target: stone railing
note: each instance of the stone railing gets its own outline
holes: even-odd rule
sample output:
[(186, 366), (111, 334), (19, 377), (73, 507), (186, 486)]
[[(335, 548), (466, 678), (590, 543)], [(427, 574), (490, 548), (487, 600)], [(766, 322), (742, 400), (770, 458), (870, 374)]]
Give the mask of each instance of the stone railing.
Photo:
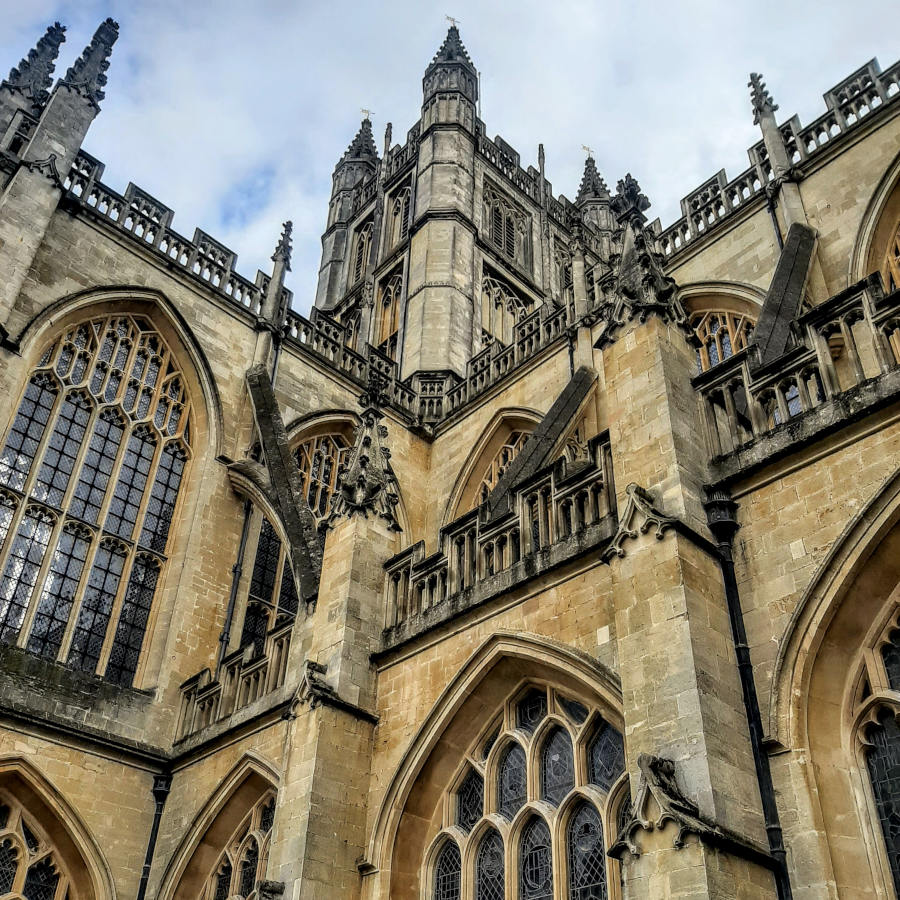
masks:
[(278, 625), (267, 634), (261, 652), (252, 644), (234, 651), (223, 659), (219, 677), (214, 679), (209, 669), (204, 669), (181, 685), (181, 704), (176, 732), (176, 741), (183, 740), (209, 726), (226, 719), (246, 708), (261, 698), (283, 686), (285, 682), (289, 648), (294, 619)]
[(753, 346), (735, 355), (693, 379), (702, 397), (709, 450), (713, 458), (735, 452), (791, 421), (798, 421), (827, 403), (900, 367), (900, 290), (885, 296), (879, 275), (875, 274), (801, 316), (794, 325), (795, 346), (772, 364), (761, 368), (753, 365)]
[(478, 152), (521, 191), (538, 205), (541, 201), (541, 190), (539, 174), (533, 168), (527, 171), (520, 167), (518, 153), (512, 148), (499, 138), (492, 142), (485, 134), (483, 123), (479, 122), (476, 137), (476, 148)]
[[(433, 623), (457, 612), (480, 595), (517, 580), (517, 571), (542, 554), (549, 560), (553, 551), (565, 544), (576, 553), (586, 537), (604, 534), (608, 539), (609, 523), (615, 516), (615, 493), (612, 487), (610, 447), (607, 434), (591, 439), (582, 458), (571, 461), (564, 456), (513, 488), (511, 511), (487, 522), (482, 507), (469, 511), (441, 530), (438, 551), (425, 558), (423, 542), (412, 545), (385, 564), (386, 639), (389, 644), (425, 623)], [(572, 553), (563, 553), (556, 563)]]
[(408, 132), (406, 144), (396, 146), (390, 150), (383, 163), (385, 171), (385, 182), (389, 182), (408, 167), (417, 157), (420, 132), (420, 126), (418, 123)]
[[(824, 94), (827, 112), (805, 127), (801, 127), (798, 117), (794, 116), (780, 126), (792, 163), (801, 164), (859, 124), (880, 107), (900, 103), (900, 60), (883, 73), (874, 58)], [(723, 169), (681, 201), (682, 218), (659, 232), (658, 238), (661, 251), (668, 257), (674, 256), (763, 192), (773, 176), (762, 141), (748, 150), (751, 167), (729, 182)]]

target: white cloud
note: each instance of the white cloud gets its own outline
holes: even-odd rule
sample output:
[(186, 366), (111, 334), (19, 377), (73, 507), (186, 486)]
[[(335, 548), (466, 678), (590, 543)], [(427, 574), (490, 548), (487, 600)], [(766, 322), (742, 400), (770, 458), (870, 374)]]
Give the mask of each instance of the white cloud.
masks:
[(665, 226), (679, 214), (679, 199), (724, 166), (731, 176), (747, 167), (746, 149), (760, 137), (750, 114), (746, 81), (749, 70), (763, 71), (784, 118), (797, 111), (804, 123), (824, 111), (820, 94), (875, 54), (888, 66), (900, 53), (895, 30), (877, 25), (896, 18), (895, 0), (871, 0), (862, 18), (849, 3), (824, 0), (788, 3), (763, 0), (725, 4), (692, 0), (678, 4), (629, 0), (498, 3), (481, 0), (455, 0), (453, 7), (402, 0), (375, 4), (220, 0), (216, 2), (82, 3), (36, 0), (5, 10), (0, 52), (11, 67), (54, 18), (69, 26), (58, 75), (73, 61), (101, 19), (110, 14), (120, 22), (121, 36), (113, 54), (106, 100), (84, 146), (108, 165), (104, 180), (116, 190), (133, 181), (176, 210), (175, 227), (189, 236), (198, 225), (239, 252), (239, 270), (252, 279), (257, 266), (266, 269), (283, 219), (295, 220), (295, 259), (289, 283), (303, 312), (313, 297), (332, 168), (359, 126), (359, 107), (372, 107), (377, 141), (387, 120), (393, 121), (395, 141), (402, 138), (419, 113), (422, 72), (444, 37), (446, 10), (459, 18), (462, 37), (482, 75), (483, 115), (490, 135), (499, 133), (521, 153), (523, 165), (536, 164), (537, 143), (546, 144), (548, 174), (556, 192), (575, 197), (583, 163), (582, 143), (594, 147), (599, 168), (611, 187), (628, 170), (639, 180)]

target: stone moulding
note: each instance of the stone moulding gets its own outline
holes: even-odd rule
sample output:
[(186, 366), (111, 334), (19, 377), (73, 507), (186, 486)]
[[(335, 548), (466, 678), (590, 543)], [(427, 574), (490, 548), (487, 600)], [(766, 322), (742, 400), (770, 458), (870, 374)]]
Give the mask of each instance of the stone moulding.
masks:
[[(651, 527), (655, 528), (655, 538), (662, 540), (667, 529), (677, 527), (678, 520), (662, 512), (655, 504), (652, 494), (636, 483), (631, 483), (626, 488), (627, 501), (619, 521), (618, 528), (609, 545), (603, 552), (602, 558), (605, 563), (616, 557), (622, 557), (626, 554), (623, 545), (627, 539), (635, 539), (640, 534), (646, 534)], [(637, 521), (639, 517), (643, 520), (637, 526)]]
[(311, 711), (323, 705), (340, 710), (372, 724), (378, 724), (378, 715), (341, 697), (337, 692), (325, 679), (327, 668), (323, 665), (307, 658), (303, 663), (300, 682), (290, 707), (285, 716), (291, 718), (296, 717), (298, 707), (308, 704)]

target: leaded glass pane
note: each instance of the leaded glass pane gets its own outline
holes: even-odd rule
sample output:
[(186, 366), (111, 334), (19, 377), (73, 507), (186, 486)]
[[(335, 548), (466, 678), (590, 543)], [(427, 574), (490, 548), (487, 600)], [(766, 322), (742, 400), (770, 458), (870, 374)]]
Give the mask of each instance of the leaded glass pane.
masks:
[(92, 409), (92, 403), (82, 394), (77, 392), (69, 395), (63, 402), (42, 459), (37, 478), (32, 489), (32, 496), (57, 508), (61, 505), (69, 480), (82, 445)]
[(18, 490), (22, 489), (32, 466), (37, 448), (49, 420), (52, 409), (57, 397), (58, 387), (50, 376), (37, 373), (29, 382), (3, 449), (0, 453), (0, 483)]
[(498, 727), (489, 735), (482, 749), (482, 759), (486, 760), (491, 750), (496, 742), (500, 732)]
[(0, 548), (6, 538), (13, 516), (17, 507), (16, 499), (11, 495), (4, 492), (0, 492)]
[(890, 643), (886, 644), (882, 649), (882, 656), (889, 684), (892, 690), (900, 690), (900, 631), (894, 630), (889, 637)]
[(249, 896), (253, 891), (255, 887), (258, 862), (259, 858), (259, 851), (255, 840), (251, 839), (246, 848), (240, 864), (239, 889), (239, 893), (244, 897)]
[(516, 705), (516, 719), (518, 727), (530, 733), (534, 732), (538, 725), (546, 715), (547, 711), (546, 690), (531, 689), (526, 694)]
[(505, 752), (498, 771), (498, 809), (507, 819), (511, 820), (519, 809), (525, 804), (527, 792), (526, 769), (526, 760), (524, 751), (519, 744), (515, 743)]
[(53, 525), (53, 518), (34, 506), (27, 511), (21, 523), (9, 553), (0, 588), (0, 642), (12, 643), (16, 641), (50, 537)]
[(558, 725), (548, 735), (541, 753), (541, 795), (543, 799), (557, 805), (575, 785), (574, 769), (574, 759), (572, 743), (568, 733)]
[(867, 734), (871, 746), (867, 756), (867, 763), (896, 892), (900, 893), (900, 726), (893, 711), (885, 710), (879, 714), (877, 725), (869, 727)]
[(258, 656), (263, 650), (269, 619), (265, 606), (256, 602), (250, 602), (247, 606), (239, 644), (241, 648), (252, 645), (254, 646), (254, 656)]
[(275, 807), (275, 799), (273, 796), (263, 807), (260, 817), (260, 830), (263, 834), (267, 834), (272, 827), (274, 821)]
[(583, 803), (569, 821), (567, 829), (567, 848), (569, 895), (569, 900), (606, 900), (607, 896), (605, 857), (601, 819), (596, 809), (590, 803)]
[(130, 685), (136, 670), (159, 574), (159, 563), (148, 556), (140, 555), (136, 559), (129, 579), (105, 673), (107, 679), (121, 685)]
[(5, 894), (11, 892), (18, 866), (18, 851), (16, 847), (10, 839), (7, 838), (0, 841), (0, 894)]
[(232, 875), (232, 867), (230, 862), (226, 859), (222, 864), (217, 873), (215, 883), (212, 900), (227, 900), (229, 894)]
[(68, 658), (69, 664), (83, 671), (94, 672), (99, 661), (109, 619), (126, 558), (126, 549), (113, 541), (104, 541), (98, 549), (88, 580), (74, 632)]
[(139, 543), (159, 553), (164, 553), (180, 486), (182, 476), (186, 463), (186, 453), (180, 445), (169, 443), (162, 451), (144, 520)]
[(95, 424), (88, 449), (82, 464), (77, 485), (68, 509), (68, 514), (81, 519), (92, 524), (96, 524), (119, 448), (124, 434), (124, 427), (118, 415), (111, 410), (105, 410), (98, 418)]
[(477, 851), (475, 871), (476, 893), (476, 900), (504, 900), (504, 851), (503, 844), (500, 834), (495, 830), (491, 829), (484, 835)]
[(131, 539), (155, 451), (156, 440), (149, 431), (142, 429), (133, 433), (129, 440), (105, 522), (104, 529), (126, 539)]
[(61, 534), (52, 558), (49, 571), (38, 603), (27, 645), (28, 652), (49, 658), (55, 658), (60, 649), (90, 546), (90, 532), (83, 526), (69, 525)]
[(461, 856), (457, 844), (452, 840), (447, 842), (441, 850), (435, 867), (433, 900), (459, 900), (460, 896), (461, 864)]
[(457, 824), (466, 831), (469, 831), (482, 816), (484, 793), (484, 785), (482, 776), (475, 770), (471, 769), (463, 781), (457, 793)]
[(24, 900), (53, 900), (59, 880), (59, 874), (52, 862), (49, 858), (44, 858), (31, 866), (27, 873), (23, 890)]
[(250, 586), (250, 595), (267, 603), (272, 602), (274, 589), (281, 549), (281, 542), (272, 525), (267, 519), (263, 519), (261, 526)]
[(589, 781), (602, 789), (608, 791), (624, 770), (624, 745), (622, 736), (612, 725), (604, 721), (592, 741), (589, 748)]
[(519, 876), (520, 900), (551, 900), (553, 891), (552, 862), (549, 828), (542, 818), (534, 818), (523, 830), (520, 845)]
[(289, 560), (286, 556), (283, 564), (281, 582), (279, 591), (278, 606), (279, 614), (285, 614), (291, 616), (295, 615), (298, 609), (299, 603), (293, 574)]
[(578, 701), (561, 696), (558, 697), (559, 702), (566, 714), (575, 724), (580, 725), (587, 719), (588, 713), (588, 709)]

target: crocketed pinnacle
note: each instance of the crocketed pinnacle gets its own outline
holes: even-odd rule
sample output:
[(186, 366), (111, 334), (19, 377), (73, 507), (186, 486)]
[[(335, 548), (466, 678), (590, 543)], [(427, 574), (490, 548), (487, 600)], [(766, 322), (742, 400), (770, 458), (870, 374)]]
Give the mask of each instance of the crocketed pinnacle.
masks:
[(290, 271), (290, 264), (292, 249), (292, 221), (288, 219), (283, 225), (283, 230), (280, 238), (272, 257), (272, 262), (283, 261), (286, 271)]
[(580, 206), (591, 200), (609, 200), (610, 195), (606, 184), (598, 172), (593, 157), (587, 156), (583, 175), (576, 199), (576, 205)]
[(475, 74), (476, 70), (463, 44), (457, 27), (453, 24), (449, 29), (443, 43), (426, 71), (426, 74), (439, 64), (456, 63), (466, 66)]
[(52, 76), (61, 43), (65, 41), (65, 27), (57, 22), (48, 28), (37, 44), (19, 64), (11, 70), (8, 78), (5, 83), (19, 90), (30, 100), (35, 112), (47, 101), (52, 80)]
[(97, 104), (105, 95), (103, 89), (107, 82), (105, 73), (109, 66), (109, 58), (112, 48), (118, 37), (118, 24), (108, 17), (98, 28), (89, 44), (81, 55), (69, 69), (64, 79), (64, 83), (82, 93)]
[(751, 72), (748, 84), (751, 90), (751, 102), (754, 115), (754, 124), (759, 124), (761, 113), (765, 111), (774, 112), (778, 110), (778, 106), (774, 103), (761, 74)]
[(364, 118), (362, 122), (359, 130), (342, 158), (342, 161), (353, 159), (377, 159), (378, 155), (369, 118)]

